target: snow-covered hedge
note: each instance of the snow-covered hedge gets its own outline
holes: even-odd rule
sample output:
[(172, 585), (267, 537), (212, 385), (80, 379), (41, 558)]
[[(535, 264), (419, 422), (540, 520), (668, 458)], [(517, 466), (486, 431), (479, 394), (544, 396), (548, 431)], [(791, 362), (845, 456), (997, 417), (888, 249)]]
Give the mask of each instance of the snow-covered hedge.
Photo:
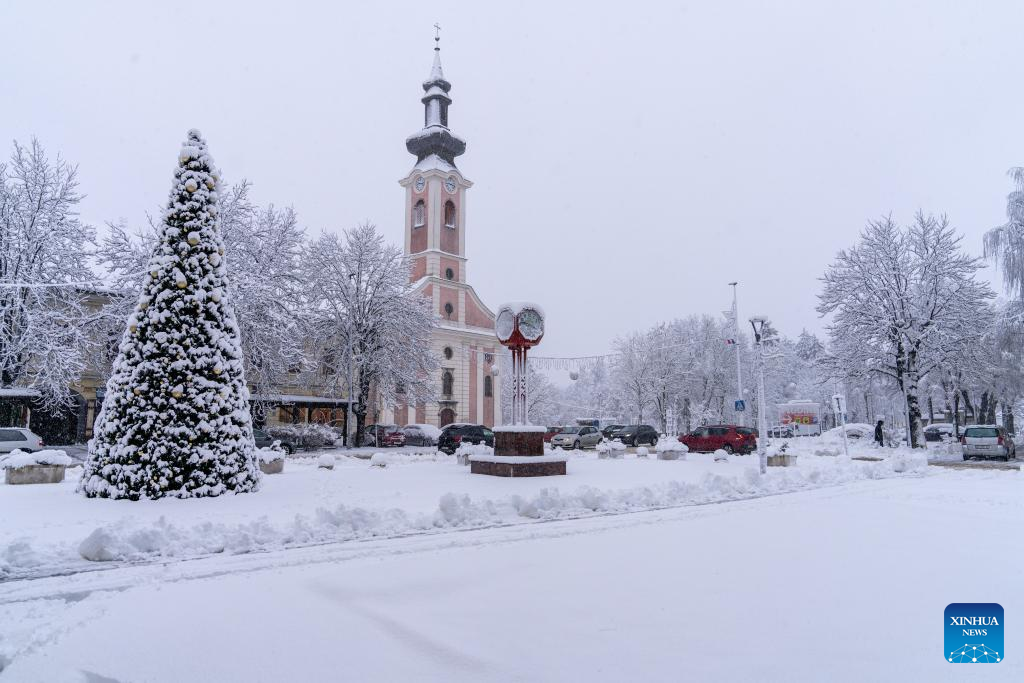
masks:
[(315, 423), (300, 423), (288, 425), (278, 425), (265, 428), (266, 432), (273, 438), (289, 442), (297, 448), (319, 448), (327, 446), (333, 446), (340, 437), (339, 432), (333, 428), (326, 425)]
[(15, 450), (4, 456), (0, 456), (0, 469), (15, 468), (36, 465), (62, 465), (67, 466), (77, 462), (71, 458), (63, 450), (43, 450), (35, 452), (27, 452), (20, 450)]

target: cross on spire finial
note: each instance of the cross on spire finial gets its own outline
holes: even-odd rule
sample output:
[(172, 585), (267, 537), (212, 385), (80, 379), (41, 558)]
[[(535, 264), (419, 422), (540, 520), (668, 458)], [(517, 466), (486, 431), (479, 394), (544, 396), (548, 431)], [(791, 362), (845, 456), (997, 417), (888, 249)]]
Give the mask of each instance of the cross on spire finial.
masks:
[(439, 41), (440, 39), (439, 34), (442, 27), (436, 22), (432, 25), (435, 29), (435, 50), (439, 50)]

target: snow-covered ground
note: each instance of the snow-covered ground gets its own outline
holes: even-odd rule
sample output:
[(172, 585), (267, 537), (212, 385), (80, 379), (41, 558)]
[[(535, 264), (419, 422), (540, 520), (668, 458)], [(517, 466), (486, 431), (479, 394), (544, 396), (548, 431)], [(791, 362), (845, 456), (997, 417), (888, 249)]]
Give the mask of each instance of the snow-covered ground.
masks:
[(55, 486), (0, 486), (0, 578), (22, 578), (94, 568), (97, 562), (154, 561), (191, 558), (216, 553), (236, 554), (312, 544), (533, 521), (741, 499), (860, 479), (895, 476), (891, 464), (848, 461), (812, 454), (833, 452), (807, 443), (797, 468), (771, 470), (765, 478), (756, 475), (754, 456), (732, 456), (725, 462), (715, 462), (712, 454), (689, 454), (687, 461), (664, 461), (630, 455), (620, 460), (602, 460), (592, 451), (573, 453), (566, 477), (505, 479), (470, 474), (453, 456), (427, 451), (391, 452), (387, 468), (373, 467), (368, 460), (336, 453), (334, 469), (318, 468), (319, 457), (289, 458), (283, 474), (264, 477), (260, 493), (200, 499), (184, 504), (176, 499), (136, 502), (87, 498), (74, 494), (81, 468), (70, 468), (65, 482)]
[[(842, 459), (828, 439), (796, 439), (797, 466), (757, 476), (750, 455), (716, 463), (711, 455), (691, 455), (684, 462), (647, 459), (600, 460), (594, 453), (574, 454), (566, 477), (511, 480), (473, 475), (447, 455), (394, 455), (385, 469), (358, 458), (339, 457), (334, 470), (319, 469), (314, 458), (288, 460), (284, 474), (266, 477), (261, 492), (213, 499), (133, 502), (86, 499), (74, 493), (75, 473), (62, 486), (0, 486), (0, 566), (0, 680), (34, 681), (145, 680), (496, 680), (955, 680), (966, 674), (942, 660), (942, 612), (948, 602), (1000, 602), (1011, 616), (1024, 604), (1024, 582), (1013, 530), (1024, 518), (1024, 474), (1013, 471), (927, 467), (900, 451), (855, 444), (851, 456), (886, 456), (877, 462)], [(1022, 676), (1024, 638), (1008, 628), (1007, 657), (991, 675), (1005, 681)], [(167, 658), (166, 643), (189, 656)]]

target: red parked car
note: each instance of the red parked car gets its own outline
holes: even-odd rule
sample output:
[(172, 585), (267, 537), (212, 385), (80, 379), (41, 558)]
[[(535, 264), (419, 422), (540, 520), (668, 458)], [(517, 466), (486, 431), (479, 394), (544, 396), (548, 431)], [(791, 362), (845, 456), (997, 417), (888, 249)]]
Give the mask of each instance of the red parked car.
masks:
[(553, 436), (561, 432), (565, 427), (556, 426), (554, 427), (548, 426), (545, 433), (543, 437), (543, 442), (550, 442)]
[(679, 435), (678, 440), (688, 447), (689, 451), (702, 452), (712, 452), (720, 449), (730, 453), (744, 454), (753, 452), (757, 446), (755, 429), (731, 425), (711, 425), (698, 428), (689, 434)]
[[(368, 446), (380, 446), (382, 447), (405, 446), (405, 435), (401, 429), (396, 425), (369, 425), (364, 432), (363, 445)], [(378, 432), (379, 434), (379, 444), (378, 441)]]

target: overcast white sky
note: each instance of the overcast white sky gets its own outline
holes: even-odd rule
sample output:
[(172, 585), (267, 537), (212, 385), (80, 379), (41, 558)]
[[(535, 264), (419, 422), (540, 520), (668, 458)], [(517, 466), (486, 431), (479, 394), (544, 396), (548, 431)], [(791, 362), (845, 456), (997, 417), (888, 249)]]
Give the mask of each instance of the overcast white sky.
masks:
[(227, 180), (251, 179), (259, 201), (293, 205), (310, 233), (341, 230), (368, 219), (400, 245), (403, 226), (403, 192), (396, 182), (414, 163), (403, 140), (422, 126), (421, 83), (429, 73), (434, 21), (442, 25), (442, 57), (454, 99), (449, 123), (469, 144), (458, 166), (476, 184), (467, 197), (469, 279), (492, 308), (509, 299), (536, 299), (549, 315), (541, 356), (605, 353), (615, 336), (687, 313), (719, 313), (730, 305), (729, 280), (740, 280), (740, 314), (764, 313), (787, 335), (821, 327), (814, 310), (820, 274), (839, 248), (852, 244), (866, 220), (890, 212), (908, 222), (916, 209), (947, 213), (979, 254), (983, 231), (1003, 221), (1008, 167), (1024, 164), (1024, 90), (1020, 86), (1024, 2), (900, 2), (500, 3), (467, 2), (275, 3), (11, 2), (1, 3), (0, 139), (27, 141), (32, 135), (80, 166), (84, 217), (97, 224), (122, 218), (136, 224), (165, 201), (180, 142), (189, 127), (202, 129)]

